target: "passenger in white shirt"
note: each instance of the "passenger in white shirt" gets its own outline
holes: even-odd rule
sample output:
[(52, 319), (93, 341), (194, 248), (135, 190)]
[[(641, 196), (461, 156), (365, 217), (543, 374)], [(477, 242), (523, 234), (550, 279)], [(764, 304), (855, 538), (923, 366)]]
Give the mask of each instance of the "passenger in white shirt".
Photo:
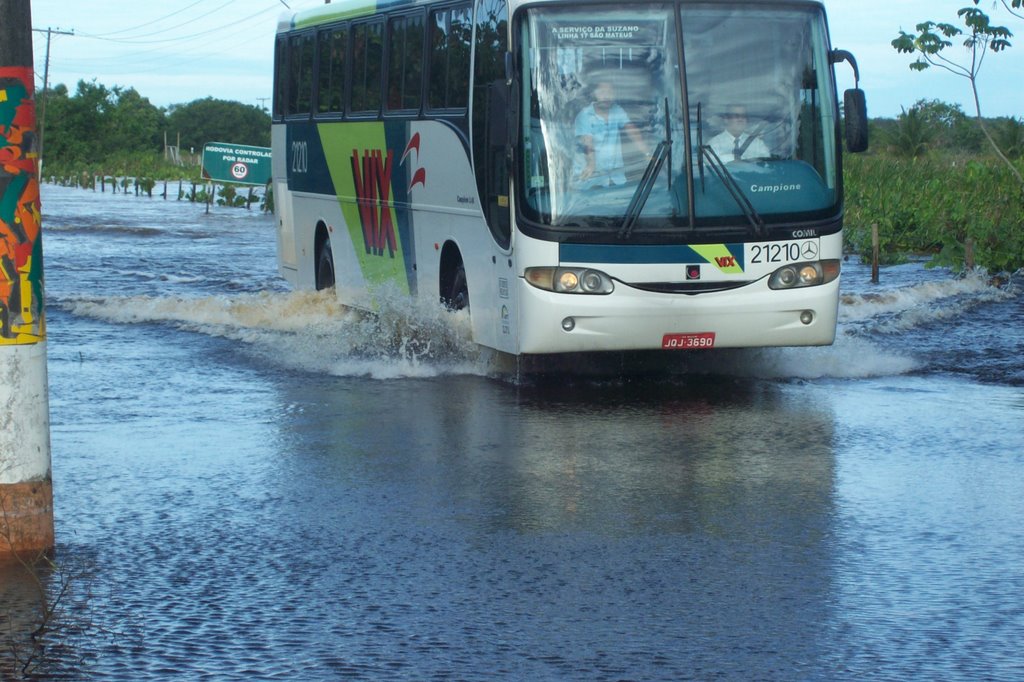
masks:
[(747, 129), (748, 121), (746, 108), (739, 105), (731, 105), (724, 115), (726, 129), (712, 138), (709, 143), (712, 149), (724, 163), (741, 160), (748, 161), (770, 157), (770, 152), (767, 146), (756, 133), (751, 134)]
[(604, 187), (624, 184), (626, 180), (620, 135), (625, 132), (644, 153), (648, 153), (647, 146), (637, 128), (631, 123), (627, 114), (615, 101), (614, 89), (609, 82), (601, 82), (594, 88), (594, 102), (579, 113), (575, 121), (575, 134), (577, 142), (577, 153), (574, 163), (574, 176), (580, 188)]

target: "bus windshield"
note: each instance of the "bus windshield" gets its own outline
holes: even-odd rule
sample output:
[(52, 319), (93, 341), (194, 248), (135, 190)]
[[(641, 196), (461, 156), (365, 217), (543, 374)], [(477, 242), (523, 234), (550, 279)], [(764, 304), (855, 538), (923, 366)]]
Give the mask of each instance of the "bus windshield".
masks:
[(525, 10), (518, 28), (523, 70), (518, 186), (521, 215), (538, 228), (574, 233), (630, 235), (682, 234), (682, 229), (741, 230), (763, 235), (775, 226), (835, 216), (839, 199), (837, 189), (836, 108), (824, 21), (820, 8), (704, 3), (634, 5), (622, 9), (606, 5), (541, 6)]

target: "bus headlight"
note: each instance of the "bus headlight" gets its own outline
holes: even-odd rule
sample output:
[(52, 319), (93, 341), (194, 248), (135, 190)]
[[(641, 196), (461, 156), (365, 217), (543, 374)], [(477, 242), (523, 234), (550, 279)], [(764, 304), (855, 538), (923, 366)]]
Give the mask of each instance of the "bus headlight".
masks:
[(821, 285), (834, 281), (840, 274), (840, 261), (835, 259), (814, 262), (789, 264), (778, 269), (770, 276), (768, 284), (771, 289), (776, 290), (797, 288)]
[(610, 277), (604, 273), (593, 269), (580, 268), (534, 267), (526, 269), (525, 274), (526, 281), (540, 289), (562, 293), (587, 294), (610, 294), (614, 289), (614, 285)]
[(573, 291), (579, 286), (579, 276), (575, 273), (571, 271), (563, 271), (558, 275), (556, 288), (562, 292)]

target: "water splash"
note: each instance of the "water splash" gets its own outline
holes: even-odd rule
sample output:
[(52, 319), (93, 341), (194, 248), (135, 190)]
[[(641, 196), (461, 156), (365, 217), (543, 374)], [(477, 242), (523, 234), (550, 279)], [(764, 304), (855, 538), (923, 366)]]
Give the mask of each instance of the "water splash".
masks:
[(797, 379), (811, 380), (824, 378), (857, 379), (906, 374), (917, 370), (920, 364), (913, 358), (903, 354), (883, 349), (865, 339), (839, 334), (833, 346), (809, 347), (760, 348), (728, 350), (709, 357), (709, 361), (701, 364), (701, 372), (732, 376), (774, 380)]
[(1004, 301), (1017, 297), (1015, 286), (1000, 287), (992, 286), (988, 277), (982, 273), (976, 272), (960, 278), (926, 282), (880, 292), (872, 292), (844, 295), (841, 301), (839, 322), (843, 332), (856, 334), (868, 332), (884, 334), (895, 334), (905, 332), (933, 322), (961, 317), (977, 306), (988, 303)]
[(373, 314), (341, 306), (332, 292), (263, 292), (256, 294), (189, 298), (141, 296), (65, 300), (61, 305), (74, 314), (120, 324), (165, 323), (186, 331), (241, 341), (250, 352), (270, 362), (291, 369), (342, 376), (367, 376), (380, 379), (436, 376), (444, 374), (479, 374), (486, 370), (479, 365), (480, 352), (471, 339), (468, 313), (452, 313), (439, 306), (381, 289), (375, 297), (379, 308)]
[[(469, 313), (450, 313), (435, 302), (413, 299), (402, 293), (384, 288), (373, 292), (377, 310), (372, 314), (341, 306), (332, 293), (298, 291), (199, 297), (140, 296), (68, 299), (61, 304), (72, 313), (120, 324), (167, 323), (187, 331), (240, 341), (247, 351), (272, 364), (311, 373), (389, 379), (462, 374), (485, 376), (505, 373), (508, 365), (497, 371), (494, 355), (472, 343)], [(837, 378), (850, 379), (906, 374), (921, 369), (923, 363), (899, 349), (878, 344), (877, 335), (890, 338), (934, 322), (956, 318), (985, 303), (1003, 301), (1019, 295), (1014, 287), (992, 287), (980, 273), (964, 278), (925, 282), (887, 290), (846, 294), (841, 300), (839, 328), (835, 344), (829, 347), (727, 349), (662, 357), (668, 374), (718, 375), (772, 380)]]

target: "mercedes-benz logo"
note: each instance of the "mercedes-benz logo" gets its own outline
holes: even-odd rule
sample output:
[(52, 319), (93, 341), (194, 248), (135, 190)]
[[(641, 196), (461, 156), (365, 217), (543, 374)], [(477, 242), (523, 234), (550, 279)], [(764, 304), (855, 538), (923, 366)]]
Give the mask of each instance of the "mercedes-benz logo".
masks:
[(808, 260), (817, 258), (818, 252), (818, 245), (813, 241), (805, 241), (801, 247), (801, 254), (803, 258)]

